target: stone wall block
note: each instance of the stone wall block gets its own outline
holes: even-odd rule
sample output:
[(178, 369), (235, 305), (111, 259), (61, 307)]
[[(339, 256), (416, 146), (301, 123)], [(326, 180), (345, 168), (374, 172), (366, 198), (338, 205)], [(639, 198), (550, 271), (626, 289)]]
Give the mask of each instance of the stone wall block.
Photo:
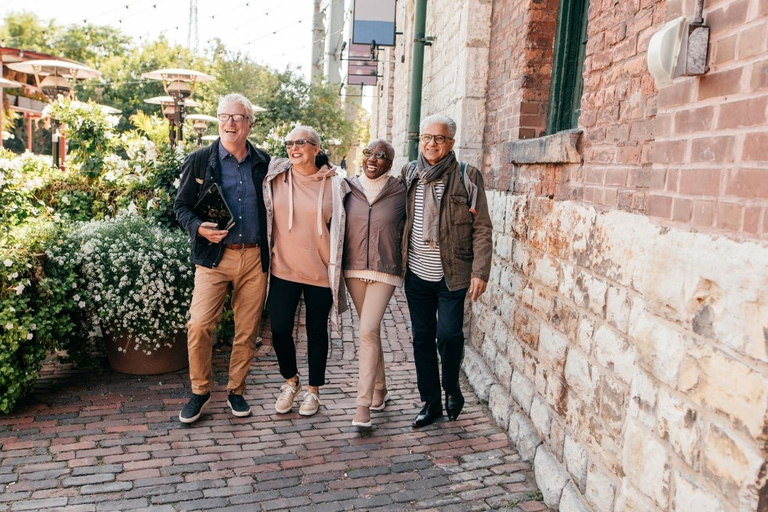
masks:
[(490, 337), (486, 337), (483, 341), (482, 346), (482, 352), (483, 358), (492, 374), (495, 373), (495, 368), (498, 358), (498, 348), (494, 340)]
[(613, 378), (611, 374), (603, 374), (601, 378), (600, 395), (600, 403), (599, 416), (605, 427), (614, 435), (618, 436), (621, 432), (625, 417), (626, 411), (626, 403), (628, 396), (627, 387), (617, 379)]
[(721, 491), (728, 500), (738, 504), (740, 510), (757, 510), (759, 496), (759, 492), (765, 493), (767, 482), (765, 455), (757, 444), (746, 440), (739, 435), (715, 423), (709, 423), (706, 428), (702, 445), (702, 472), (709, 482)]
[(542, 493), (544, 499), (544, 503), (551, 508), (556, 508), (559, 504), (563, 489), (569, 480), (567, 473), (552, 454), (548, 452), (542, 444), (536, 451), (536, 455), (534, 461), (534, 471), (537, 485)]
[(633, 378), (630, 389), (630, 398), (627, 415), (640, 421), (646, 428), (651, 429), (656, 428), (656, 417), (658, 386), (652, 377), (647, 373), (638, 369)]
[(600, 325), (595, 332), (595, 357), (598, 363), (614, 373), (616, 377), (625, 383), (629, 385), (634, 374), (634, 367), (636, 355), (634, 346), (626, 339), (614, 330), (606, 325)]
[(476, 351), (469, 347), (465, 347), (464, 358), (463, 357), (462, 367), (475, 393), (481, 401), (487, 402), (490, 394), (490, 390), (494, 383), (494, 379), (481, 357)]
[(503, 388), (505, 392), (509, 393), (510, 389), (510, 383), (512, 378), (513, 370), (509, 362), (501, 352), (495, 363), (494, 377), (499, 386)]
[(582, 350), (588, 355), (592, 353), (594, 340), (593, 338), (595, 326), (595, 321), (588, 316), (582, 316), (579, 322), (576, 342), (578, 346)]
[(550, 430), (552, 422), (552, 415), (547, 404), (538, 397), (534, 397), (531, 405), (530, 416), (531, 421), (542, 439), (547, 439), (550, 435)]
[(585, 496), (587, 501), (592, 507), (594, 512), (613, 512), (616, 495), (616, 485), (610, 475), (593, 463), (589, 468), (587, 475), (586, 489)]
[[(653, 501), (631, 484), (629, 478), (623, 478), (616, 505), (615, 512), (662, 512), (662, 508), (657, 507)], [(668, 512), (667, 506), (663, 506), (663, 511)]]
[(533, 460), (537, 452), (537, 448), (543, 443), (537, 434), (536, 430), (527, 418), (522, 414), (516, 411), (510, 419), (510, 432), (517, 431), (516, 448), (522, 460), (527, 461)]
[(681, 400), (663, 388), (659, 391), (658, 412), (658, 418), (656, 430), (660, 438), (668, 441), (677, 454), (694, 470), (698, 470), (700, 454), (699, 447), (700, 437), (700, 423), (699, 414), (693, 406)]
[(627, 477), (634, 485), (655, 502), (656, 506), (665, 509), (668, 502), (670, 489), (670, 460), (663, 443), (637, 422), (629, 420), (623, 441), (622, 464)]
[(579, 310), (573, 306), (571, 302), (560, 297), (554, 296), (552, 303), (552, 308), (549, 314), (549, 321), (554, 328), (563, 333), (570, 343), (576, 343), (578, 333), (580, 317)]
[(581, 497), (579, 493), (575, 488), (572, 482), (566, 484), (563, 490), (559, 505), (559, 512), (593, 512), (581, 501)]
[(515, 401), (526, 413), (530, 415), (532, 403), (535, 392), (533, 384), (530, 379), (527, 378), (522, 371), (514, 371), (512, 375), (510, 387), (510, 394)]
[(582, 492), (586, 489), (586, 485), (588, 461), (588, 456), (587, 452), (576, 439), (569, 435), (566, 435), (564, 446), (564, 462), (567, 470), (575, 483)]
[[(514, 244), (514, 240), (510, 235), (494, 234), (494, 251), (497, 257), (506, 262), (511, 260), (512, 256), (512, 249)], [(497, 268), (503, 268), (501, 265)]]
[(561, 333), (552, 328), (548, 324), (542, 323), (539, 334), (539, 343), (538, 347), (540, 356), (547, 361), (551, 367), (556, 369), (558, 374), (561, 374), (565, 364), (569, 343), (567, 338)]
[(764, 442), (768, 439), (768, 379), (750, 367), (720, 351), (703, 344), (696, 344), (687, 353), (680, 372), (680, 391), (687, 394), (694, 402), (705, 405), (727, 416), (736, 428), (747, 433), (755, 439)]
[(571, 263), (584, 263), (586, 259), (590, 243), (590, 235), (594, 230), (597, 213), (595, 209), (582, 206), (577, 204), (559, 202), (554, 205), (555, 218), (550, 235), (550, 249), (552, 253), (562, 259)]
[(605, 314), (605, 310), (607, 290), (608, 286), (607, 282), (584, 272), (577, 273), (573, 290), (573, 300), (577, 306), (586, 308), (598, 317), (603, 318)]
[(558, 290), (559, 278), (558, 262), (546, 253), (536, 260), (532, 277), (541, 285), (553, 291)]
[(596, 392), (599, 386), (599, 372), (591, 365), (587, 356), (581, 351), (577, 349), (569, 350), (564, 370), (564, 377), (570, 389), (570, 393), (577, 395), (586, 405), (588, 409), (593, 411), (597, 409)]
[(626, 287), (609, 286), (606, 301), (606, 320), (621, 332), (626, 334), (628, 331), (631, 302)]
[(676, 388), (681, 364), (686, 355), (689, 341), (683, 332), (673, 325), (662, 319), (653, 315), (646, 309), (642, 311), (635, 311), (630, 327), (630, 336), (635, 339), (638, 363), (658, 379), (672, 388)]
[(699, 512), (703, 511), (712, 512), (728, 512), (730, 509), (726, 507), (722, 501), (706, 486), (700, 482), (696, 482), (696, 478), (678, 471), (674, 473), (675, 489), (671, 510), (672, 512)]
[(566, 262), (560, 261), (560, 276), (557, 290), (563, 297), (570, 298), (573, 296), (573, 292), (576, 270), (574, 266)]
[(512, 403), (502, 387), (498, 385), (493, 385), (490, 390), (488, 404), (494, 419), (499, 425), (504, 426), (509, 425), (510, 417), (512, 413)]

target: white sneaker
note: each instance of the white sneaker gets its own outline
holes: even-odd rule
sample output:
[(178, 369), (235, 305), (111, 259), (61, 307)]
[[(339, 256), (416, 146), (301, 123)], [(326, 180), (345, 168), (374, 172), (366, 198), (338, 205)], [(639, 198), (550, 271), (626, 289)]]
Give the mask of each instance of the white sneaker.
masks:
[(299, 414), (305, 416), (312, 416), (318, 412), (320, 403), (318, 395), (314, 393), (310, 392), (305, 392), (304, 399), (300, 407)]
[(295, 386), (291, 386), (287, 383), (281, 387), (281, 391), (277, 399), (275, 406), (276, 411), (281, 414), (289, 412), (291, 410), (295, 397), (301, 389), (301, 384), (298, 378)]

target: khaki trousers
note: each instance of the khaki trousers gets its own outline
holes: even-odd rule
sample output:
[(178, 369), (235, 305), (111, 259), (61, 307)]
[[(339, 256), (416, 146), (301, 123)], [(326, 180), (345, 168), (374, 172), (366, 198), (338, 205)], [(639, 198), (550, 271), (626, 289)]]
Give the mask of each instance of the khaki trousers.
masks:
[(234, 314), (235, 332), (230, 360), (228, 390), (237, 394), (243, 394), (246, 387), (245, 380), (255, 353), (255, 343), (265, 300), (267, 274), (262, 271), (260, 247), (237, 250), (226, 249), (217, 267), (209, 268), (196, 265), (195, 282), (188, 326), (189, 367), (192, 392), (196, 394), (206, 394), (211, 391), (213, 379), (212, 362), (212, 333), (222, 314), (224, 301), (230, 285), (232, 289), (231, 302)]
[(386, 393), (385, 367), (380, 333), (383, 316), (394, 292), (395, 286), (379, 282), (368, 283), (356, 278), (349, 278), (345, 280), (360, 320), (359, 337), (359, 373), (358, 392), (356, 405), (371, 407), (374, 389)]

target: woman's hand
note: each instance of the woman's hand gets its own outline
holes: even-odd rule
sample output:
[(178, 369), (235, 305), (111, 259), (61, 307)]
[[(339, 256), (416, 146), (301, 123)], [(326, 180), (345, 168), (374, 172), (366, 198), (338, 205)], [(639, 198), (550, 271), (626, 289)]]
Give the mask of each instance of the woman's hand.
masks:
[(212, 243), (219, 243), (227, 236), (228, 232), (227, 230), (219, 230), (217, 224), (210, 222), (203, 222), (198, 229), (198, 235), (202, 236)]

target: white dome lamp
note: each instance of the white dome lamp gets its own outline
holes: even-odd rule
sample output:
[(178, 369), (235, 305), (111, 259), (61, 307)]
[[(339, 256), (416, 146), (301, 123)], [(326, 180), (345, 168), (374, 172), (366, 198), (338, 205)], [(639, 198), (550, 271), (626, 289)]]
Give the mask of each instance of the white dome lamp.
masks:
[(672, 84), (682, 43), (686, 23), (685, 18), (681, 16), (669, 22), (660, 30), (651, 37), (647, 52), (647, 60), (648, 68), (656, 83), (657, 89)]

